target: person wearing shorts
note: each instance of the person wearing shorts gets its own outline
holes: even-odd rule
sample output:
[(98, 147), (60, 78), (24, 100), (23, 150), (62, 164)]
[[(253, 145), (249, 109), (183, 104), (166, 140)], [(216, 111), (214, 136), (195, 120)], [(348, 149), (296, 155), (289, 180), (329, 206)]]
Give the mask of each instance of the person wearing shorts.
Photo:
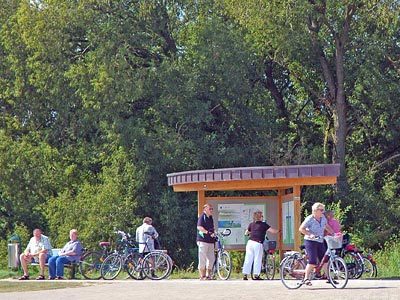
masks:
[(214, 224), (212, 215), (213, 207), (209, 204), (205, 204), (203, 208), (203, 212), (198, 219), (197, 224), (197, 234), (198, 256), (199, 262), (198, 267), (200, 276), (200, 280), (210, 280), (212, 276), (212, 270), (215, 259), (214, 248), (215, 250), (215, 243)]
[(24, 252), (20, 256), (21, 265), (24, 273), (18, 280), (29, 280), (28, 264), (34, 262), (39, 263), (40, 273), (36, 280), (45, 280), (44, 273), (45, 269), (45, 265), (48, 261), (49, 258), (52, 254), (52, 247), (49, 240), (47, 236), (43, 235), (41, 229), (37, 228), (33, 230), (33, 236), (30, 240)]
[(333, 232), (329, 225), (327, 220), (324, 215), (325, 205), (318, 202), (313, 204), (312, 209), (312, 215), (307, 216), (299, 228), (299, 230), (304, 236), (304, 244), (308, 257), (308, 263), (306, 267), (305, 272), (304, 284), (311, 285), (310, 279), (310, 275), (312, 271), (322, 260), (324, 256), (326, 251), (326, 247), (323, 238), (325, 229), (329, 234)]

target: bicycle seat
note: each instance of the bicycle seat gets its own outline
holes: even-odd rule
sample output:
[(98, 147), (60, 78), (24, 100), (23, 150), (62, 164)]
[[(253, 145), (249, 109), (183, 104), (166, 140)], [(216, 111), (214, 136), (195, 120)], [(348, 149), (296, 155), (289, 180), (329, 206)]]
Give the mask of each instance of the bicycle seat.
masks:
[(99, 246), (102, 247), (106, 247), (110, 246), (111, 243), (109, 242), (99, 242)]

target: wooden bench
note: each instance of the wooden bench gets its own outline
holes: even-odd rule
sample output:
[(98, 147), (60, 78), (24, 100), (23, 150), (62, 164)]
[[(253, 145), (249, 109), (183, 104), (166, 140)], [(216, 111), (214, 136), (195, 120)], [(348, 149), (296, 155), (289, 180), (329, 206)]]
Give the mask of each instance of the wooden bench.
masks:
[[(70, 274), (69, 279), (76, 279), (75, 275), (76, 273), (77, 268), (79, 264), (79, 262), (71, 262), (70, 264), (66, 264), (63, 266), (70, 269)], [(58, 254), (61, 250), (61, 248), (53, 248), (52, 251), (52, 256), (57, 256)], [(35, 262), (32, 262), (31, 265), (34, 266), (39, 266), (39, 263)], [(48, 267), (48, 263), (46, 263), (45, 266)]]

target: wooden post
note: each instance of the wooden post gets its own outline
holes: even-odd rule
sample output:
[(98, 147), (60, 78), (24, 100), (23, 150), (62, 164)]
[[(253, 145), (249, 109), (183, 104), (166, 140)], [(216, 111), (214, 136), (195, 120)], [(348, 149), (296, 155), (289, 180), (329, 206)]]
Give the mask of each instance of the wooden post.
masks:
[(298, 230), (301, 224), (301, 207), (300, 203), (301, 193), (301, 186), (294, 186), (293, 189), (294, 212), (294, 251), (298, 251), (301, 244), (301, 235), (299, 231)]
[(283, 238), (283, 231), (282, 233), (283, 228), (282, 219), (282, 206), (283, 196), (285, 192), (285, 190), (280, 189), (279, 188), (277, 197), (278, 205), (278, 215), (277, 213), (278, 219), (278, 228), (279, 232), (277, 236), (278, 238), (278, 242), (277, 240), (278, 246), (278, 247), (280, 258), (281, 261), (283, 258), (283, 241), (282, 236)]
[(198, 216), (200, 216), (201, 215), (203, 211), (203, 207), (206, 203), (205, 195), (205, 191), (203, 190), (198, 190)]

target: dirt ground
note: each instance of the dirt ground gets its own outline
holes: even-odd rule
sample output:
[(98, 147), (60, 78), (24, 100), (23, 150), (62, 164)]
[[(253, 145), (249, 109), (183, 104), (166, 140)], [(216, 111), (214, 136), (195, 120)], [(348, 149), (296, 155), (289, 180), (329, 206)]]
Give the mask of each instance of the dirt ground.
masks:
[[(255, 299), (293, 299), (297, 300), (332, 299), (338, 300), (343, 299), (351, 300), (356, 299), (371, 300), (375, 299), (386, 300), (400, 299), (400, 280), (351, 280), (345, 289), (338, 290), (323, 281), (314, 281), (312, 287), (302, 287), (297, 290), (287, 290), (279, 280), (267, 281), (247, 281), (237, 280), (219, 281), (180, 280), (146, 281), (123, 280), (121, 281), (84, 281), (88, 286), (66, 288), (64, 289), (5, 293), (0, 293), (0, 300), (41, 300), (62, 299), (69, 300), (73, 299), (80, 300), (116, 299), (155, 299), (160, 300), (165, 299), (178, 300), (182, 299), (201, 300), (209, 299), (224, 300), (228, 299), (237, 300), (244, 299), (248, 300)], [(35, 281), (21, 282), (27, 286)], [(49, 286), (53, 283), (48, 281)]]

